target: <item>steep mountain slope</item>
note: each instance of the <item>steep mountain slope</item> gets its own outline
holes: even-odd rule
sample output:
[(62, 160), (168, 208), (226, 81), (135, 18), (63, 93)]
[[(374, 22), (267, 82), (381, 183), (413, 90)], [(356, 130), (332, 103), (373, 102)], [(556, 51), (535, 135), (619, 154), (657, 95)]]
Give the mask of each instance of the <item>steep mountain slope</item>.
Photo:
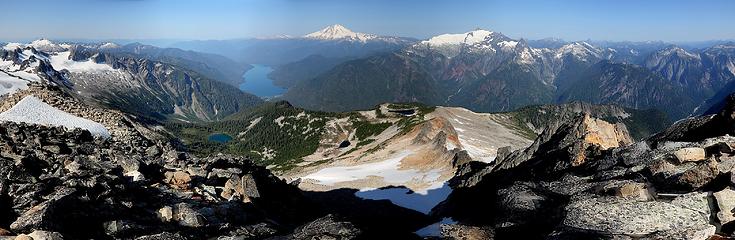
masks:
[(678, 47), (672, 47), (660, 50), (649, 56), (646, 62), (646, 67), (670, 80), (677, 85), (685, 87), (692, 98), (701, 101), (713, 97), (722, 87), (735, 79), (732, 69), (734, 56), (732, 51), (727, 51), (726, 45), (721, 45), (706, 49), (700, 53), (692, 53)]
[(13, 75), (21, 74), (27, 79), (38, 80), (42, 78), (61, 85), (92, 102), (113, 107), (143, 116), (161, 119), (172, 117), (187, 120), (208, 120), (219, 119), (243, 109), (249, 108), (262, 102), (258, 97), (243, 92), (227, 84), (209, 79), (187, 69), (173, 65), (152, 60), (126, 52), (122, 53), (108, 52), (109, 48), (99, 46), (61, 45), (46, 41), (52, 45), (45, 48), (56, 50), (52, 52), (40, 52), (29, 46), (16, 46), (14, 51), (1, 50), (5, 59), (3, 63), (5, 69)]
[(320, 55), (311, 55), (297, 61), (277, 66), (274, 69), (268, 76), (276, 85), (286, 88), (290, 88), (304, 81), (314, 78), (339, 64), (354, 59), (350, 58), (331, 58)]
[(515, 125), (519, 126), (520, 130), (527, 133), (532, 139), (541, 134), (547, 127), (572, 120), (573, 118), (582, 114), (587, 114), (595, 118), (601, 119), (614, 124), (620, 123), (625, 125), (634, 139), (639, 140), (649, 136), (669, 126), (672, 122), (665, 113), (655, 109), (643, 110), (622, 107), (614, 105), (598, 105), (582, 102), (574, 102), (570, 103), (553, 105), (538, 105), (523, 107), (511, 112), (501, 113), (496, 114), (507, 116)]
[(315, 78), (299, 83), (284, 94), (283, 98), (297, 106), (315, 110), (338, 111), (346, 111), (358, 109), (367, 109), (384, 102), (420, 102), (428, 104), (434, 104), (439, 102), (436, 84), (421, 66), (410, 58), (397, 54), (387, 54), (345, 62), (337, 67)]
[(489, 112), (494, 111), (510, 111), (522, 106), (550, 103), (553, 99), (553, 87), (544, 84), (536, 78), (533, 74), (523, 70), (524, 66), (511, 62), (499, 67), (485, 77), (461, 88), (448, 99), (447, 104), (453, 106), (461, 106), (466, 107), (475, 111)]
[(655, 108), (666, 112), (673, 119), (679, 119), (689, 115), (690, 109), (696, 108), (696, 101), (689, 96), (683, 87), (672, 83), (658, 75), (654, 74), (645, 68), (629, 64), (601, 61), (588, 69), (576, 80), (572, 87), (561, 94), (558, 100), (562, 102), (573, 101), (582, 101), (597, 104), (616, 104), (626, 107), (641, 109)]
[(190, 51), (186, 51), (175, 48), (161, 48), (135, 43), (122, 46), (106, 46), (100, 45), (100, 50), (120, 55), (125, 53), (133, 56), (140, 57), (160, 62), (178, 66), (194, 71), (210, 79), (227, 83), (238, 88), (243, 81), (243, 74), (253, 66), (234, 61), (219, 55)]

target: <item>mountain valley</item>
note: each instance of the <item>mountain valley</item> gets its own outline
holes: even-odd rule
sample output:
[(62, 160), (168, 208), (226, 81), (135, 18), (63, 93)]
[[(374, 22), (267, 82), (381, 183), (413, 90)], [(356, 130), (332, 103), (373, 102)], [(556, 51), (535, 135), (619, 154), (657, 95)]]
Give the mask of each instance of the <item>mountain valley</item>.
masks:
[[(697, 48), (663, 42), (616, 42), (513, 39), (499, 32), (479, 29), (463, 33), (446, 33), (420, 39), (355, 32), (338, 23), (302, 36), (221, 40), (176, 41), (168, 47), (131, 43), (36, 40), (26, 43), (4, 43), (0, 51), (0, 239), (559, 239), (729, 239), (735, 236), (735, 84), (735, 43), (720, 41)], [(262, 92), (248, 88), (249, 84), (267, 84)]]

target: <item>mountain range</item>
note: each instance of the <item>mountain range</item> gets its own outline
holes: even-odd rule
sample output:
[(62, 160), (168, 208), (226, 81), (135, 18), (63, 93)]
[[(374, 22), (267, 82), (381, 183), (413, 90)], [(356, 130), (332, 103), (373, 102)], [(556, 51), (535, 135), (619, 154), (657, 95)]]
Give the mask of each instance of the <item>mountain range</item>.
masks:
[[(173, 118), (184, 120), (202, 120), (207, 121), (225, 117), (241, 110), (252, 107), (262, 102), (260, 98), (242, 91), (227, 83), (229, 78), (225, 77), (229, 72), (220, 69), (234, 69), (227, 65), (213, 65), (232, 62), (219, 56), (174, 50), (159, 49), (151, 46), (135, 45), (118, 46), (111, 44), (59, 44), (43, 39), (24, 45), (6, 45), (0, 52), (0, 69), (6, 75), (11, 76), (22, 82), (36, 82), (47, 80), (62, 86), (67, 90), (97, 104), (109, 106), (142, 116), (162, 120)], [(6, 87), (5, 94), (26, 86)], [(238, 69), (245, 71), (245, 67), (235, 63), (231, 63)]]
[[(460, 106), (479, 111), (507, 111), (531, 104), (562, 103), (577, 100), (599, 103), (607, 103), (642, 109), (657, 108), (665, 111), (673, 118), (678, 119), (696, 113), (718, 90), (735, 78), (732, 66), (732, 44), (716, 45), (705, 49), (687, 50), (680, 47), (658, 43), (622, 44), (608, 44), (604, 47), (581, 42), (547, 44), (542, 48), (531, 47), (527, 41), (511, 39), (500, 33), (483, 30), (476, 30), (461, 34), (444, 34), (420, 41), (398, 51), (374, 55), (366, 58), (349, 60), (319, 74), (310, 73), (311, 78), (298, 80), (283, 97), (297, 106), (328, 111), (341, 111), (367, 108), (383, 102), (400, 101), (417, 101), (435, 105)], [(288, 75), (288, 69), (298, 69), (297, 65), (314, 66), (325, 60), (317, 58), (307, 58), (289, 64), (274, 77), (278, 82), (279, 76)], [(676, 108), (663, 107), (675, 103)], [(360, 93), (349, 89), (363, 89)]]
[[(642, 43), (512, 39), (501, 33), (480, 29), (458, 34), (442, 34), (423, 40), (358, 33), (336, 24), (305, 36), (221, 41), (181, 42), (181, 46), (196, 47), (205, 52), (136, 44), (55, 42), (46, 39), (2, 45), (0, 56), (0, 239), (163, 239), (693, 239), (717, 239), (735, 236), (735, 183), (735, 69), (732, 43), (693, 48), (657, 42)], [(272, 83), (289, 89), (284, 95), (265, 100), (239, 89), (251, 64), (265, 64), (275, 69), (268, 75)]]

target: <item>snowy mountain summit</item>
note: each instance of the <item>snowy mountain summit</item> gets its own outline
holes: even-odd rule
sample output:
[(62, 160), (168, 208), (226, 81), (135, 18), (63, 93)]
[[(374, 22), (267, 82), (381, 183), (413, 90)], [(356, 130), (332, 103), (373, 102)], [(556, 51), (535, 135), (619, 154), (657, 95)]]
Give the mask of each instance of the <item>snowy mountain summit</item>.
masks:
[(482, 41), (494, 32), (480, 29), (468, 32), (457, 34), (444, 34), (433, 37), (420, 43), (434, 46), (449, 45), (454, 45), (467, 44), (469, 45), (481, 42)]
[(335, 24), (327, 27), (319, 31), (308, 34), (303, 37), (307, 38), (323, 40), (342, 40), (359, 41), (363, 42), (377, 38), (377, 36), (372, 34), (359, 33), (351, 31), (351, 30), (339, 24)]

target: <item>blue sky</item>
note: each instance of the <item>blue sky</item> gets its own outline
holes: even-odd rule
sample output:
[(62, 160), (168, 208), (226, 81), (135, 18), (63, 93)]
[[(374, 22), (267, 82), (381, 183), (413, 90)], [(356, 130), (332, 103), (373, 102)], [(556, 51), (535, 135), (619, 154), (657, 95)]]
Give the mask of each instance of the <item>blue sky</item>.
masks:
[(360, 32), (423, 38), (442, 33), (457, 33), (479, 28), (502, 32), (511, 37), (533, 39), (557, 37), (569, 40), (620, 40), (643, 41), (648, 40), (687, 41), (735, 39), (735, 1), (729, 0), (706, 1), (662, 0), (583, 0), (536, 1), (524, 0), (501, 1), (479, 0), (279, 0), (67, 0), (3, 0), (0, 18), (0, 41), (31, 39), (42, 37), (54, 39), (223, 39), (272, 36), (285, 34), (295, 36), (315, 31), (327, 25), (338, 23)]

